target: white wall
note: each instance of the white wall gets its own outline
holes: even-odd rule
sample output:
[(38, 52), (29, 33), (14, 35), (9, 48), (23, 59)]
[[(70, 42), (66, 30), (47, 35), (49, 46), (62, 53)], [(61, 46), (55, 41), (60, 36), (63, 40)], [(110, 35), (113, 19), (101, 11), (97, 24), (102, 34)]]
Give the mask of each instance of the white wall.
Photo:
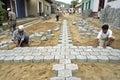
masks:
[[(115, 0), (117, 1), (106, 2), (105, 6), (106, 8), (106, 5), (110, 5), (112, 9), (113, 8), (120, 8), (120, 0)], [(106, 1), (107, 1), (108, 0), (106, 0)]]
[(93, 12), (98, 12), (99, 2), (99, 0), (94, 0), (93, 7)]

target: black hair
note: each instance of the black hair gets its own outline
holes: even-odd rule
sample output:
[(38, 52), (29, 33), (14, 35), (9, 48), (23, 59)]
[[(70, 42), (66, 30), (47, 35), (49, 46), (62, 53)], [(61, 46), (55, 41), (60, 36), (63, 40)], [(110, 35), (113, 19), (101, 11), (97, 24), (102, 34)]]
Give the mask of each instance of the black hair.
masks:
[(109, 27), (108, 24), (104, 24), (102, 27), (102, 30), (108, 30)]

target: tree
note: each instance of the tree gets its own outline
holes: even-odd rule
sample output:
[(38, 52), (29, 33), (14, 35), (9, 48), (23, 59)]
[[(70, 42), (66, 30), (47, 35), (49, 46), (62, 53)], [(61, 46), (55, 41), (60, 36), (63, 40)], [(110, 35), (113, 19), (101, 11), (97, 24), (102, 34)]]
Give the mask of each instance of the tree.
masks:
[(79, 0), (72, 0), (71, 3), (70, 7), (75, 7), (78, 3)]
[(0, 1), (0, 15), (4, 15), (6, 11), (7, 10), (3, 9), (3, 7), (5, 4), (4, 3)]

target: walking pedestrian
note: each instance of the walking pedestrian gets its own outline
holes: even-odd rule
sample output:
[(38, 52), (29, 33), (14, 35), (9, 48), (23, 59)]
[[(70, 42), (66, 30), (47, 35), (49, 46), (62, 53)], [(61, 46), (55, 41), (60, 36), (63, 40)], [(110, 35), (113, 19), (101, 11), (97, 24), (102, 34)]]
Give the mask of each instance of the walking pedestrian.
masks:
[(11, 8), (7, 8), (8, 14), (8, 24), (10, 28), (10, 32), (12, 32), (13, 33), (16, 29), (16, 15), (12, 10), (11, 12)]
[(60, 14), (59, 9), (57, 9), (56, 14), (56, 21), (59, 21)]

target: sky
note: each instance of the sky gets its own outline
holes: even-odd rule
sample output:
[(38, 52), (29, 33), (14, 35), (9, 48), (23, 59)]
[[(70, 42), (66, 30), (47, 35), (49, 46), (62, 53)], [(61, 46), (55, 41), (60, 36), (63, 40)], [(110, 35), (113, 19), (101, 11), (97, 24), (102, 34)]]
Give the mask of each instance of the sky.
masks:
[[(66, 2), (64, 3), (69, 3), (70, 4), (72, 0), (55, 0), (57, 1)], [(80, 2), (81, 0), (78, 1)]]

